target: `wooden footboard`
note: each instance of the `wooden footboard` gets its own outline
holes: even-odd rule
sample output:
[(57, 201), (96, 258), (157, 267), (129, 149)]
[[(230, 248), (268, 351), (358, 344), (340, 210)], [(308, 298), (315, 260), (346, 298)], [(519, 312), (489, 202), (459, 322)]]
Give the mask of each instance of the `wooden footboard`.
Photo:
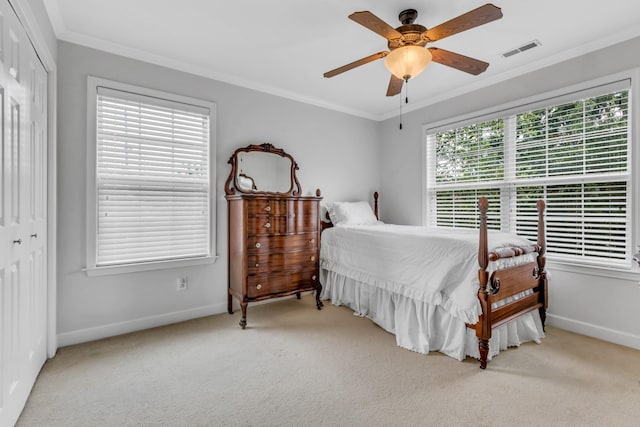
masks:
[[(479, 347), (480, 357), (480, 368), (486, 369), (492, 329), (518, 317), (537, 309), (539, 312), (543, 327), (546, 319), (547, 297), (547, 280), (545, 266), (545, 254), (546, 246), (544, 222), (545, 203), (541, 200), (537, 202), (538, 218), (538, 225), (537, 244), (525, 247), (504, 248), (498, 251), (489, 252), (488, 248), (487, 225), (488, 200), (482, 196), (478, 203), (480, 214), (480, 220), (478, 262), (480, 267), (478, 271), (479, 284), (478, 297), (483, 311), (477, 324), (467, 326), (475, 329)], [(495, 271), (489, 276), (487, 269), (489, 262), (521, 255), (532, 252), (537, 252), (536, 261)], [(491, 304), (528, 291), (527, 295), (493, 309)]]

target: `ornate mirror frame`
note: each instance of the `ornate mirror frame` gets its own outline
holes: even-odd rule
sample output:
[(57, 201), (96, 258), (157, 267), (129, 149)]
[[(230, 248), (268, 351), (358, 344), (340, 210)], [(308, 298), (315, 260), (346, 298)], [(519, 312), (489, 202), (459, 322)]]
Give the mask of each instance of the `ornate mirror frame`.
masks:
[[(264, 143), (259, 145), (251, 144), (245, 147), (236, 149), (227, 162), (231, 165), (231, 170), (228, 178), (225, 184), (225, 191), (226, 195), (233, 195), (237, 192), (244, 194), (253, 194), (258, 195), (263, 194), (293, 196), (299, 196), (302, 191), (300, 184), (296, 175), (296, 172), (299, 168), (293, 157), (282, 149), (274, 147), (271, 143)], [(268, 191), (255, 189), (255, 183), (252, 178), (241, 173), (239, 169), (238, 161), (240, 153), (250, 153), (253, 152), (258, 152), (276, 155), (290, 160), (291, 164), (290, 173), (290, 185), (288, 191), (284, 192), (274, 191)], [(239, 185), (238, 178), (246, 180), (250, 188)]]

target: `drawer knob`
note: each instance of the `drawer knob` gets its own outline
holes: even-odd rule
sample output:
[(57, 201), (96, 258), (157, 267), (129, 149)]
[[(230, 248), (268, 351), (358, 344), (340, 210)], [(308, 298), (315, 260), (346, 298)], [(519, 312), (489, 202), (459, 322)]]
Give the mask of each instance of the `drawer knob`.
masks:
[(257, 248), (260, 248), (261, 247), (261, 243), (259, 242), (255, 244), (256, 249)]
[(263, 226), (266, 228), (270, 228), (271, 226), (271, 224), (269, 223), (267, 223)]
[(315, 242), (315, 238), (313, 238), (309, 240), (310, 245), (311, 244), (314, 244)]
[(316, 279), (316, 275), (313, 275), (311, 279), (315, 281)]
[(263, 209), (268, 212), (272, 211), (271, 210), (271, 207), (269, 206), (267, 206)]
[(315, 261), (315, 256), (311, 256), (310, 259), (311, 261)]
[(256, 289), (260, 290), (262, 287), (262, 285), (261, 284), (257, 284), (256, 287)]
[(256, 262), (255, 267), (258, 268), (260, 264), (258, 262), (257, 264)]

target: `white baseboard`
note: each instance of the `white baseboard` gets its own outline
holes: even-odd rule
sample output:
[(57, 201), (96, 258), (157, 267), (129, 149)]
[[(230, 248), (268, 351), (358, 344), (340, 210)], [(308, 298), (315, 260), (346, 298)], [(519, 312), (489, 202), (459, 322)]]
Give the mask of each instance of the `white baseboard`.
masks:
[(99, 326), (91, 328), (83, 329), (62, 333), (57, 335), (58, 346), (62, 347), (96, 340), (155, 327), (161, 326), (206, 316), (223, 313), (227, 311), (226, 303), (221, 303), (180, 311), (168, 313)]
[(551, 326), (561, 329), (599, 339), (605, 341), (621, 345), (640, 350), (640, 336), (595, 325), (547, 313), (546, 323)]
[[(227, 308), (225, 303), (199, 307), (182, 311), (174, 312), (105, 325), (63, 333), (57, 335), (58, 346), (62, 347), (96, 340), (188, 320), (226, 312)], [(546, 324), (554, 327), (640, 350), (640, 336), (631, 334), (548, 313)]]

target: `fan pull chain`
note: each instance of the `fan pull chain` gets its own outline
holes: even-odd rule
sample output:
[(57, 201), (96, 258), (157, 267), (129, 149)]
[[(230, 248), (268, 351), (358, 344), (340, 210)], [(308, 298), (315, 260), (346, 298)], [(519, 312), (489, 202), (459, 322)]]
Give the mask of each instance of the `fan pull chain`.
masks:
[[(405, 92), (405, 103), (408, 104), (408, 84), (409, 78), (405, 78), (405, 82), (404, 83), (403, 88)], [(399, 98), (400, 100), (400, 119), (399, 128), (401, 131), (403, 127), (402, 124), (402, 96), (401, 93)]]
[(408, 104), (408, 86), (409, 78), (406, 78), (405, 81), (405, 103)]
[(399, 128), (401, 131), (403, 127), (402, 124), (402, 96), (399, 96), (400, 103), (399, 104), (399, 108), (400, 112), (399, 117), (400, 122), (399, 124)]

